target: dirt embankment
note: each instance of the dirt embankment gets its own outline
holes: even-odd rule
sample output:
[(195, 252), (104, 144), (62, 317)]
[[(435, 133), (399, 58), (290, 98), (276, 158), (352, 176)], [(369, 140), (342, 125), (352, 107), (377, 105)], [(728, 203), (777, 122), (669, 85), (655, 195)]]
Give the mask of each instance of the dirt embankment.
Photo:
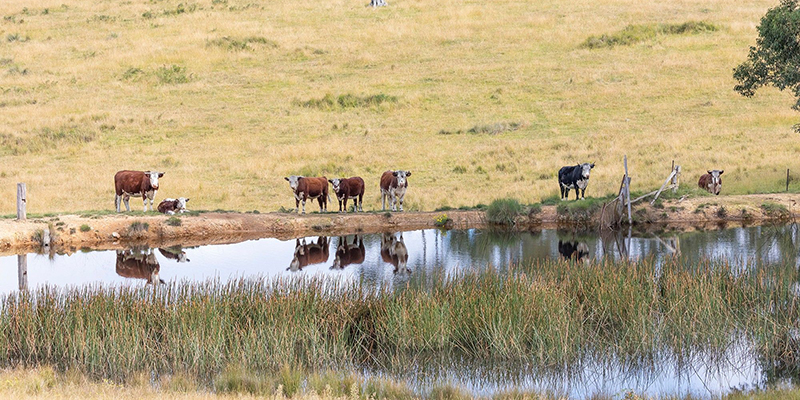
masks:
[[(450, 219), (447, 228), (481, 228), (487, 225), (484, 211), (450, 211), (434, 212), (407, 212), (399, 213), (315, 214), (302, 215), (282, 213), (255, 214), (245, 213), (202, 213), (198, 215), (181, 215), (177, 219), (161, 215), (129, 215), (125, 214), (94, 216), (62, 215), (24, 221), (0, 220), (0, 255), (5, 255), (40, 250), (47, 232), (53, 250), (70, 252), (80, 248), (113, 249), (136, 245), (156, 246), (217, 244), (269, 237), (284, 239), (315, 235), (337, 235), (422, 229), (435, 227), (443, 215)], [(664, 201), (652, 206), (645, 202), (634, 207), (634, 223), (638, 225), (675, 225), (690, 228), (705, 228), (723, 225), (753, 225), (773, 221), (789, 221), (800, 217), (800, 194), (771, 194), (688, 198)], [(572, 216), (558, 213), (556, 206), (543, 206), (539, 213), (518, 217), (516, 228), (522, 229), (573, 227)], [(595, 228), (599, 226), (599, 213), (595, 211), (589, 217), (584, 227)]]

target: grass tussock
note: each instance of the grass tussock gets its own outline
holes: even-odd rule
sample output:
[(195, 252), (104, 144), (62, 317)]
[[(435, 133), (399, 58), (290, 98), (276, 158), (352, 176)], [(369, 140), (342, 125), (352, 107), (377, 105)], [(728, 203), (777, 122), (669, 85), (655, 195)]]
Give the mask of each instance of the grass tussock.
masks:
[(515, 131), (523, 128), (526, 124), (522, 122), (501, 122), (497, 123), (481, 125), (476, 125), (466, 131), (462, 130), (451, 131), (445, 130), (441, 130), (437, 133), (441, 135), (450, 135), (467, 133), (468, 134), (480, 134), (497, 135), (497, 134)]
[(336, 96), (329, 93), (320, 99), (313, 99), (306, 101), (295, 100), (293, 104), (307, 108), (314, 108), (326, 110), (353, 108), (362, 108), (377, 107), (386, 104), (394, 104), (398, 102), (398, 97), (381, 93), (376, 95), (358, 96), (351, 94), (344, 94)]
[(511, 198), (507, 198), (505, 199), (498, 199), (491, 202), (486, 210), (486, 218), (489, 223), (503, 225), (514, 225), (517, 217), (523, 214), (523, 206), (518, 200)]
[(191, 82), (195, 76), (187, 71), (187, 67), (173, 64), (174, 65), (163, 65), (149, 71), (136, 67), (130, 67), (125, 70), (121, 76), (121, 81), (138, 82), (142, 81), (149, 82), (156, 85), (173, 85)]
[(279, 48), (278, 44), (263, 37), (255, 36), (244, 37), (242, 38), (225, 36), (220, 38), (214, 39), (207, 41), (207, 47), (218, 47), (230, 51), (235, 51), (254, 50), (257, 48)]
[(582, 43), (580, 47), (592, 49), (620, 46), (627, 46), (646, 41), (652, 40), (659, 36), (670, 35), (693, 34), (707, 32), (713, 32), (719, 29), (714, 25), (707, 22), (702, 22), (691, 21), (679, 24), (674, 24), (661, 23), (628, 25), (622, 30), (612, 34), (605, 34), (598, 36), (591, 36)]

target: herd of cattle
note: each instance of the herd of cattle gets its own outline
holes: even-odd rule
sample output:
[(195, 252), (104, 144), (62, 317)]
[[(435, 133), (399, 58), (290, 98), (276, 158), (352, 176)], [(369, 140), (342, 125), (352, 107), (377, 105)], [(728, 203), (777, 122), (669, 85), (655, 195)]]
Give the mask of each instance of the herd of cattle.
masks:
[[(346, 212), (348, 200), (353, 199), (355, 211), (363, 212), (363, 200), (365, 189), (364, 180), (360, 177), (329, 179), (325, 177), (309, 177), (292, 175), (284, 178), (289, 184), (295, 199), (295, 212), (300, 212), (300, 202), (305, 215), (305, 201), (317, 199), (321, 212), (327, 212), (327, 204), (330, 199), (329, 192), (329, 183), (339, 202), (339, 212)], [(121, 211), (121, 203), (124, 202), (127, 211), (130, 211), (129, 200), (131, 196), (142, 196), (145, 213), (150, 205), (151, 211), (156, 193), (159, 188), (159, 178), (164, 176), (164, 172), (123, 170), (115, 173), (115, 204), (117, 213)], [(382, 173), (379, 185), (381, 194), (382, 210), (386, 210), (386, 202), (388, 198), (392, 211), (403, 211), (404, 197), (408, 187), (408, 179), (411, 175), (411, 171), (403, 170), (389, 171)], [(577, 199), (584, 199), (591, 169), (595, 167), (595, 163), (583, 163), (572, 166), (562, 167), (558, 173), (559, 187), (562, 201), (568, 199), (569, 191), (575, 189)], [(721, 176), (725, 170), (709, 170), (699, 178), (698, 186), (715, 195), (719, 195), (722, 184)], [(187, 212), (186, 205), (190, 198), (181, 197), (176, 199), (168, 198), (158, 203), (157, 210), (162, 213), (171, 214)]]

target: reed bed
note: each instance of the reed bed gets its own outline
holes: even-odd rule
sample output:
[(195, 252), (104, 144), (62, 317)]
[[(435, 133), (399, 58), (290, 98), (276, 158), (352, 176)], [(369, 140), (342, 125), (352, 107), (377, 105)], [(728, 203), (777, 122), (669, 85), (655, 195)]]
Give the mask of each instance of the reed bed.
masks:
[(649, 360), (719, 355), (743, 340), (768, 368), (797, 369), (798, 342), (797, 271), (792, 264), (748, 268), (744, 271), (722, 262), (704, 262), (688, 265), (678, 260), (661, 264), (646, 260), (638, 263), (542, 261), (501, 272), (493, 270), (456, 276), (431, 275), (400, 288), (375, 290), (362, 284), (346, 284), (326, 278), (246, 279), (233, 282), (175, 283), (154, 287), (116, 287), (96, 286), (59, 290), (51, 287), (0, 297), (0, 348), (3, 366), (35, 367), (47, 364), (61, 370), (77, 370), (93, 376), (123, 379), (134, 370), (211, 377), (233, 366), (248, 370), (279, 371), (287, 365), (309, 371), (368, 365), (387, 368), (426, 356), (445, 367), (455, 360), (480, 360), (484, 362), (512, 362), (549, 370), (578, 365), (589, 356), (621, 360)]

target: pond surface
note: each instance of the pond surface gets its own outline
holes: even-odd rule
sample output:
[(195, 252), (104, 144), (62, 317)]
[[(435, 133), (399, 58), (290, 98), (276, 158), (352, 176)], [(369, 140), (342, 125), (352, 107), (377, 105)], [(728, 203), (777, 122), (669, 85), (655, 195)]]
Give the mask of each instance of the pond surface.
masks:
[[(687, 260), (726, 260), (734, 270), (781, 263), (800, 267), (800, 232), (796, 225), (737, 228), (715, 231), (671, 232), (655, 234), (600, 234), (547, 230), (528, 232), (496, 232), (476, 230), (429, 230), (336, 237), (309, 237), (293, 240), (263, 239), (231, 244), (194, 247), (140, 248), (112, 251), (84, 251), (69, 255), (27, 254), (27, 275), (20, 274), (17, 256), (0, 257), (0, 295), (19, 290), (22, 285), (32, 290), (40, 286), (71, 287), (97, 284), (110, 285), (145, 285), (153, 282), (200, 281), (215, 279), (222, 281), (250, 277), (273, 277), (321, 274), (380, 287), (398, 287), (407, 283), (423, 284), (429, 273), (458, 273), (492, 268), (507, 269), (509, 265), (524, 265), (538, 260), (559, 259), (580, 263), (595, 259), (652, 259), (657, 263), (677, 257)], [(653, 396), (691, 394), (704, 397), (714, 396), (736, 389), (761, 387), (766, 379), (756, 355), (744, 344), (731, 346), (724, 354), (677, 361), (668, 356), (633, 365), (613, 360), (587, 358), (581, 365), (559, 373), (513, 370), (501, 367), (456, 365), (431, 376), (418, 370), (400, 376), (411, 384), (421, 388), (433, 381), (446, 381), (481, 395), (488, 395), (514, 387), (547, 391), (575, 398), (584, 398), (600, 393), (620, 399), (629, 390)], [(385, 372), (368, 371), (379, 375)]]

